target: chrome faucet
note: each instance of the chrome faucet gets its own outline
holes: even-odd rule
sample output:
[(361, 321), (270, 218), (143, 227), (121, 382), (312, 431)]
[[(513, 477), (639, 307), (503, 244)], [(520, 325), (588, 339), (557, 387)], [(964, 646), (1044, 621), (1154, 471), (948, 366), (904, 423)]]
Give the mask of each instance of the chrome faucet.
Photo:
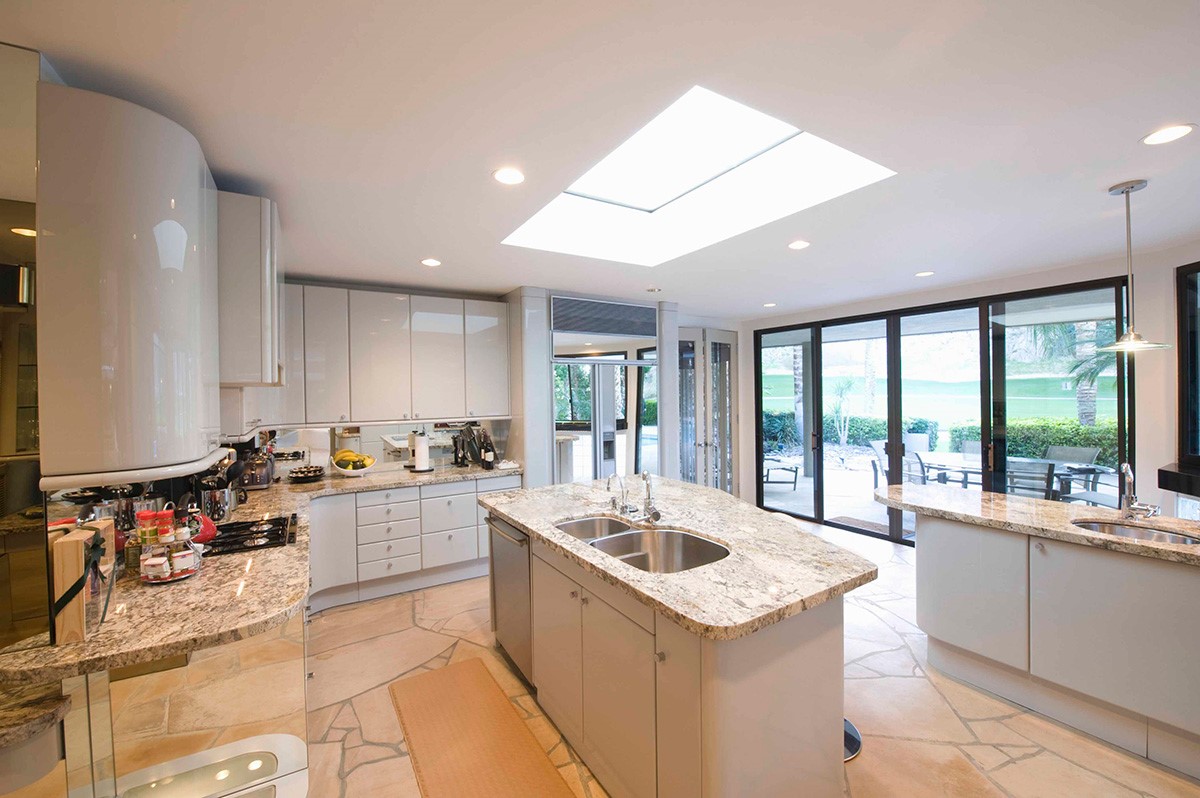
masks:
[(628, 501), (628, 495), (623, 480), (619, 474), (613, 473), (607, 479), (606, 486), (606, 490), (611, 492), (613, 479), (616, 479), (620, 488), (620, 502), (615, 495), (610, 500), (610, 506), (612, 510), (620, 515), (628, 516), (637, 511), (636, 506), (631, 505)]
[(1130, 463), (1122, 463), (1121, 472), (1124, 477), (1125, 488), (1123, 494), (1123, 505), (1125, 517), (1129, 519), (1139, 519), (1153, 517), (1159, 515), (1161, 511), (1161, 506), (1147, 503), (1139, 502), (1136, 495), (1134, 473)]
[(661, 513), (657, 509), (654, 504), (652, 492), (651, 477), (650, 473), (646, 469), (642, 473), (642, 478), (645, 484), (646, 493), (643, 508), (643, 512), (646, 519), (655, 522), (661, 520)]

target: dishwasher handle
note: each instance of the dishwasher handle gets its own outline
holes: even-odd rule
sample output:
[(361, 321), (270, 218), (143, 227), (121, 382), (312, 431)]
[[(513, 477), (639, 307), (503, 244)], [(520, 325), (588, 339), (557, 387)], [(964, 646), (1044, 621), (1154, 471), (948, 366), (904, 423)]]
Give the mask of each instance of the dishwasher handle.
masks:
[(490, 529), (506, 540), (514, 544), (522, 547), (526, 546), (528, 542), (528, 538), (523, 537), (520, 539), (513, 537), (500, 528), (490, 517), (485, 520)]

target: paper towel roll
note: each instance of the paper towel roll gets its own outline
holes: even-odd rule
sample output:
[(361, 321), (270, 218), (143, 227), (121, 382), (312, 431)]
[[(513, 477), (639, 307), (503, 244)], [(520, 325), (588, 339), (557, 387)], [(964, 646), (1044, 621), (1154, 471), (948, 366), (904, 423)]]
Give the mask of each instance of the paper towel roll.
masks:
[(415, 430), (408, 433), (408, 458), (407, 463), (409, 467), (415, 467), (415, 451), (417, 434)]
[(429, 444), (429, 438), (423, 434), (415, 436), (415, 462), (414, 466), (415, 470), (420, 471), (428, 470), (430, 467)]

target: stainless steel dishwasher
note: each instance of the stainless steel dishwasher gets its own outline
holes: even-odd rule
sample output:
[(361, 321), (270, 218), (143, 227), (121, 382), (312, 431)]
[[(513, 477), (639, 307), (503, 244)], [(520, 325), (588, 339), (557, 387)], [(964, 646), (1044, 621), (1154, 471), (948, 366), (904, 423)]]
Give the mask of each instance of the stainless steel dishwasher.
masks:
[(486, 518), (490, 536), (492, 626), (497, 641), (527, 680), (532, 681), (531, 599), (529, 539), (527, 535), (504, 521), (490, 515)]

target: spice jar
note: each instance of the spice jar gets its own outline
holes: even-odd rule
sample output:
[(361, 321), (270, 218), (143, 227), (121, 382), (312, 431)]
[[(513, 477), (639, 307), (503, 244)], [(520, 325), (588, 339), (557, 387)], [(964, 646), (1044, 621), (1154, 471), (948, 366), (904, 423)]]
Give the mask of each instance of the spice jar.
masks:
[(158, 528), (157, 517), (157, 512), (152, 510), (146, 510), (144, 511), (139, 511), (136, 515), (137, 534), (140, 539), (141, 546), (153, 545), (157, 540), (157, 532)]

